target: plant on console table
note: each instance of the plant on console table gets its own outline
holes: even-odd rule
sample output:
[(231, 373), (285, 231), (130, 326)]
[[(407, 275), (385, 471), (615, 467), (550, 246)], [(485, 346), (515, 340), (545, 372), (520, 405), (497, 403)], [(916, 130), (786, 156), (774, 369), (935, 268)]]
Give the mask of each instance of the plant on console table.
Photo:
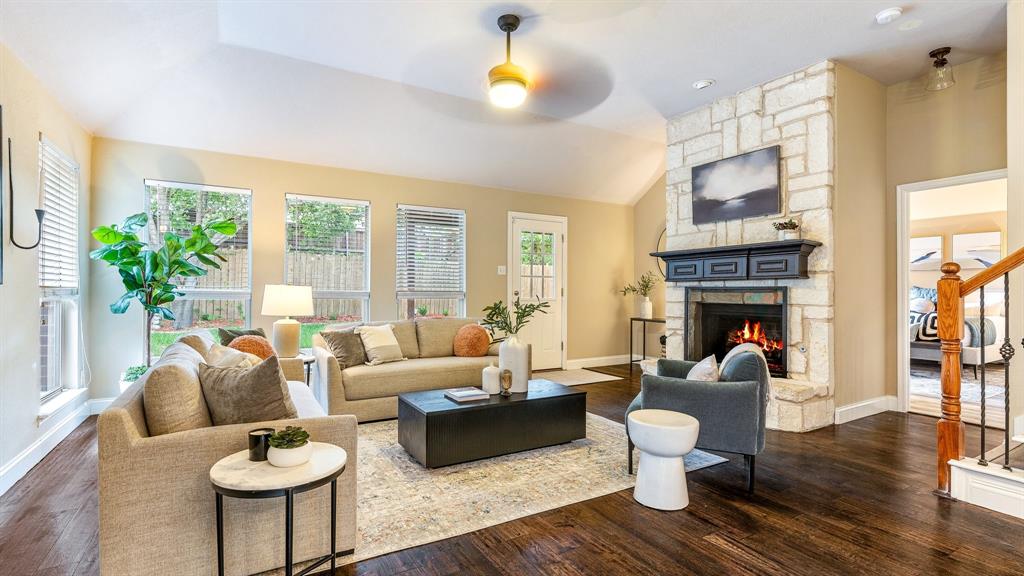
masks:
[(312, 445), (309, 441), (309, 433), (300, 427), (288, 426), (283, 430), (274, 432), (269, 439), (269, 448), (267, 454), (267, 458), (270, 464), (276, 467), (290, 467), (303, 464), (310, 459), (312, 452)]
[(653, 305), (649, 297), (653, 290), (659, 279), (655, 276), (653, 272), (649, 271), (642, 275), (638, 281), (634, 284), (626, 284), (620, 291), (623, 296), (632, 294), (643, 298), (639, 315), (641, 318), (650, 319), (653, 317)]
[(148, 217), (144, 212), (127, 217), (121, 225), (99, 226), (92, 231), (92, 236), (104, 246), (89, 253), (91, 259), (105, 262), (117, 270), (126, 293), (109, 307), (113, 314), (123, 314), (133, 301), (138, 301), (146, 312), (145, 355), (147, 367), (150, 361), (150, 330), (154, 316), (173, 321), (175, 317), (169, 306), (181, 293), (176, 282), (179, 278), (204, 276), (208, 272), (204, 266), (220, 269), (218, 261), (227, 261), (218, 251), (220, 243), (237, 233), (237, 224), (231, 219), (218, 219), (201, 226), (193, 226), (189, 236), (184, 238), (173, 232), (164, 233), (162, 246), (151, 245), (139, 239), (138, 232), (148, 224)]
[[(529, 345), (520, 341), (517, 335), (529, 322), (533, 315), (539, 312), (545, 314), (550, 304), (542, 301), (522, 303), (518, 295), (513, 302), (511, 309), (501, 300), (483, 309), (485, 315), (481, 323), (491, 334), (495, 342), (500, 342), (499, 353), (499, 368), (511, 370), (513, 379), (510, 391), (514, 393), (526, 392), (531, 374), (531, 350)], [(504, 336), (498, 337), (499, 332)]]

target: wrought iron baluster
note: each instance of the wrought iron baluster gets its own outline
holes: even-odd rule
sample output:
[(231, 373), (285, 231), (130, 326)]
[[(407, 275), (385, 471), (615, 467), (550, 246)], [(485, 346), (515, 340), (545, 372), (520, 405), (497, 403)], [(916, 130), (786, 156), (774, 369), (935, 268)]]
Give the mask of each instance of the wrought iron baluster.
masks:
[(1005, 333), (1004, 342), (999, 350), (1004, 362), (1004, 459), (1003, 468), (1009, 470), (1010, 432), (1011, 427), (1009, 390), (1010, 386), (1010, 361), (1015, 351), (1010, 338), (1010, 317), (1009, 298), (1010, 294), (1009, 283), (1009, 271), (1004, 276), (1004, 299)]
[(983, 286), (980, 291), (980, 360), (981, 365), (980, 384), (980, 424), (981, 428), (980, 435), (980, 455), (977, 463), (982, 466), (987, 466), (986, 453), (986, 369), (985, 308), (985, 287)]

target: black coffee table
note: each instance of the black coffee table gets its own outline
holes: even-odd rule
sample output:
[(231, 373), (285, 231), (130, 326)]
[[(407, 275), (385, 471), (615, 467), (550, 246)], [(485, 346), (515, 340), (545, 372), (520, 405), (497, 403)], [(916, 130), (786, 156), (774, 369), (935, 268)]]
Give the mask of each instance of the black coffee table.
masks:
[(586, 437), (586, 392), (545, 380), (530, 380), (528, 392), (505, 397), (494, 395), (484, 400), (460, 403), (447, 399), (442, 390), (407, 393), (399, 395), (398, 418), (399, 443), (419, 462), (428, 469), (565, 443)]

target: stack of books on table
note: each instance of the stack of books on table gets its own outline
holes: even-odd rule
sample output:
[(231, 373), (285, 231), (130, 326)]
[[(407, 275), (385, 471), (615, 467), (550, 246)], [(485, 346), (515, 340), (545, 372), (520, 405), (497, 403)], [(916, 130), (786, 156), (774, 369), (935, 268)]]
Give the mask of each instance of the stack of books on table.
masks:
[(449, 389), (445, 391), (445, 397), (456, 402), (466, 402), (487, 399), (491, 396), (486, 392), (478, 388), (472, 387), (463, 387), (461, 388)]

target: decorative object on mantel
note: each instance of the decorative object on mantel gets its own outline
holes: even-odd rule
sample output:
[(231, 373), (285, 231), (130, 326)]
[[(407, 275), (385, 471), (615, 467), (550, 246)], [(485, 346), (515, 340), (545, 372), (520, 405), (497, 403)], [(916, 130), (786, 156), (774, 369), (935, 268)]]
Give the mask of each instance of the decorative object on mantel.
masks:
[(301, 427), (287, 426), (284, 430), (273, 433), (269, 439), (270, 447), (267, 452), (267, 458), (270, 464), (276, 467), (283, 468), (297, 466), (307, 462), (312, 454), (312, 446), (309, 440), (309, 433)]
[(636, 283), (624, 286), (620, 291), (623, 296), (630, 295), (630, 294), (640, 296), (643, 298), (638, 316), (645, 319), (651, 319), (653, 316), (653, 305), (649, 297), (658, 281), (658, 279), (653, 272), (649, 271), (644, 273)]
[[(525, 393), (528, 389), (528, 384), (532, 371), (532, 351), (530, 345), (519, 340), (517, 334), (530, 320), (533, 315), (538, 312), (546, 314), (549, 303), (538, 300), (537, 303), (522, 303), (516, 290), (511, 309), (500, 300), (484, 308), (485, 318), (479, 323), (489, 330), (492, 336), (496, 336), (496, 332), (502, 332), (504, 336), (494, 338), (493, 342), (500, 342), (499, 351), (499, 368), (511, 370), (513, 380), (510, 392)], [(515, 320), (511, 319), (514, 312)]]
[(664, 259), (668, 270), (666, 281), (679, 282), (706, 280), (787, 279), (808, 278), (808, 256), (821, 242), (803, 239), (728, 246), (722, 246), (652, 253), (652, 255)]
[(799, 227), (801, 225), (791, 218), (787, 220), (773, 223), (773, 226), (777, 231), (779, 235), (779, 240), (792, 240), (800, 238)]
[(734, 220), (781, 213), (780, 162), (780, 145), (766, 148), (692, 167), (692, 224), (706, 224), (721, 221)]
[(149, 220), (145, 212), (127, 217), (121, 225), (99, 226), (92, 231), (92, 236), (104, 246), (89, 253), (90, 259), (104, 262), (118, 270), (125, 292), (109, 307), (113, 314), (124, 314), (133, 300), (137, 300), (145, 309), (146, 327), (144, 334), (144, 354), (147, 366), (150, 362), (150, 332), (154, 316), (173, 321), (175, 317), (169, 305), (181, 294), (175, 281), (179, 278), (204, 276), (208, 272), (202, 265), (219, 269), (220, 265), (213, 259), (227, 260), (217, 252), (220, 242), (236, 234), (237, 226), (233, 220), (219, 219), (194, 227), (188, 239), (171, 232), (164, 233), (162, 247), (153, 246), (139, 239), (137, 232), (146, 226)]

